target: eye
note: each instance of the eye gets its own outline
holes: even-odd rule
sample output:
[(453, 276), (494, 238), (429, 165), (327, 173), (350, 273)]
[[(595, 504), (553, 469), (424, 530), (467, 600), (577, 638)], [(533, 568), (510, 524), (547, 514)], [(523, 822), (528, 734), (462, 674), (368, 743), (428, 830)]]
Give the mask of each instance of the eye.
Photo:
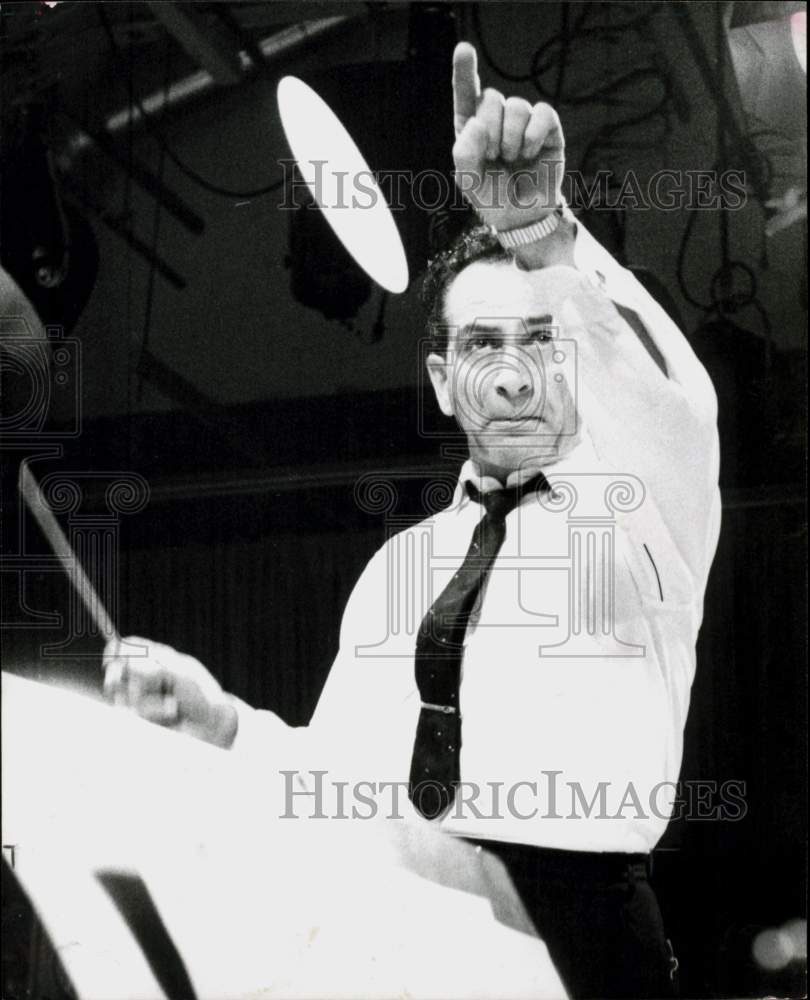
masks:
[(467, 340), (466, 345), (468, 350), (483, 350), (497, 346), (496, 339), (491, 335), (486, 335), (482, 334), (480, 335), (472, 336)]
[(541, 328), (533, 331), (530, 335), (533, 342), (538, 343), (548, 343), (554, 339), (554, 331), (549, 328)]

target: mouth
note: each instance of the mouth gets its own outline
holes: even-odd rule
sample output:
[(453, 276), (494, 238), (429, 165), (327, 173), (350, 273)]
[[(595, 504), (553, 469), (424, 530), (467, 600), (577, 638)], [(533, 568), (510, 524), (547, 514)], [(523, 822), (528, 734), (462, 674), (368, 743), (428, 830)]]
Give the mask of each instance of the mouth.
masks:
[(513, 430), (517, 428), (532, 427), (536, 427), (543, 423), (543, 418), (538, 416), (526, 416), (524, 417), (502, 418), (493, 418), (487, 421), (487, 426), (491, 428), (496, 428), (501, 427)]

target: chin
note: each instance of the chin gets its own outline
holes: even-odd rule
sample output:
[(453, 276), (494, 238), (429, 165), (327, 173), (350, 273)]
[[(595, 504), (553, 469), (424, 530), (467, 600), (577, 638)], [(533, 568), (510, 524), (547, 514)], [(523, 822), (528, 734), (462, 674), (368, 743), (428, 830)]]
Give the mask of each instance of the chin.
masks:
[(527, 465), (542, 466), (556, 461), (560, 456), (559, 450), (555, 447), (555, 438), (542, 436), (534, 439), (531, 443), (512, 439), (502, 443), (498, 441), (488, 441), (486, 447), (473, 456), (481, 467), (500, 471), (508, 474)]

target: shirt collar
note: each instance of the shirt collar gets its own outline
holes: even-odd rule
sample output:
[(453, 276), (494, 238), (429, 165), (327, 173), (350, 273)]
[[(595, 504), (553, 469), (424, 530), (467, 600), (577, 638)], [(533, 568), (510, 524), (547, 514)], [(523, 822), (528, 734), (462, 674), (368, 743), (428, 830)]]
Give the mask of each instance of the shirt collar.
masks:
[[(523, 483), (540, 471), (546, 474), (553, 490), (554, 477), (571, 472), (581, 473), (594, 471), (599, 461), (589, 437), (583, 433), (577, 445), (565, 457), (530, 463), (509, 474), (505, 486), (509, 487)], [(504, 484), (493, 477), (481, 474), (479, 467), (472, 458), (468, 458), (461, 467), (453, 505), (460, 509), (473, 502), (469, 497), (465, 487), (467, 482), (471, 483), (482, 493), (503, 488)]]
[[(504, 484), (495, 478), (481, 473), (477, 464), (472, 458), (468, 458), (462, 467), (459, 477), (459, 482), (463, 486), (468, 482), (472, 483), (482, 494), (503, 488)], [(524, 482), (541, 470), (542, 466), (538, 463), (537, 465), (528, 465), (512, 472), (508, 475), (505, 487), (516, 486)]]

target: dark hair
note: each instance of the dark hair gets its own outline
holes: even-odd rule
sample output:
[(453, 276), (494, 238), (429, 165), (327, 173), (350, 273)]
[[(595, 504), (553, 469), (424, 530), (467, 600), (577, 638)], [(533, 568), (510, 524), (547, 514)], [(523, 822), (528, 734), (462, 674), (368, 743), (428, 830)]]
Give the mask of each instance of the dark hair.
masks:
[(428, 263), (421, 290), (421, 300), (427, 314), (427, 329), (431, 350), (444, 354), (447, 347), (447, 329), (444, 311), (447, 290), (457, 275), (469, 265), (478, 261), (511, 261), (510, 257), (487, 226), (479, 224), (464, 231), (452, 242), (448, 248), (432, 257)]

